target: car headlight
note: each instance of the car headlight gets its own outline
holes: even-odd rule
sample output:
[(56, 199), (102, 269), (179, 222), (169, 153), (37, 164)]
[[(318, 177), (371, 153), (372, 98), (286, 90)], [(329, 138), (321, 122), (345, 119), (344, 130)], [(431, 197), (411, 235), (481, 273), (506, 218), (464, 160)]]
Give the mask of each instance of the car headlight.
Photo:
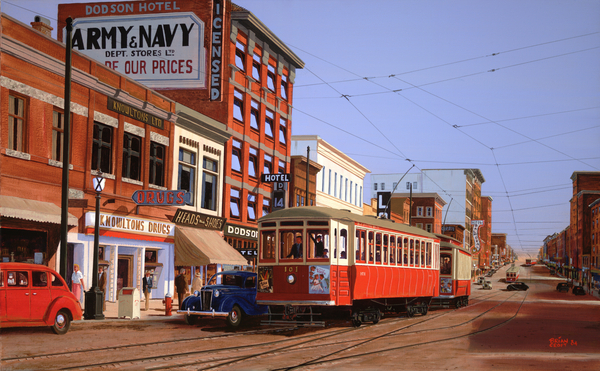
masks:
[(200, 292), (197, 290), (195, 291), (194, 291), (193, 295), (197, 297), (200, 296)]
[(214, 292), (214, 296), (217, 297), (221, 296), (220, 295), (220, 294), (219, 290), (215, 290)]
[(290, 274), (287, 277), (287, 282), (290, 284), (294, 284), (296, 279), (295, 276), (296, 275)]

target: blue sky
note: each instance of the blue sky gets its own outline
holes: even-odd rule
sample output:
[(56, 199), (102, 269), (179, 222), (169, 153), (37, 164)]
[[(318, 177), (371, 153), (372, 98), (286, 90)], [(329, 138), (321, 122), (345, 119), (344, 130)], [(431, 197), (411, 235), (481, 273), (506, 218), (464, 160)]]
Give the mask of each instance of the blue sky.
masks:
[[(569, 223), (569, 203), (572, 193), (570, 177), (574, 171), (600, 171), (600, 1), (559, 1), (545, 0), (463, 1), (253, 0), (233, 1), (252, 12), (306, 63), (306, 69), (296, 71), (292, 135), (316, 134), (370, 169), (373, 174), (403, 173), (415, 164), (415, 169), (446, 168), (479, 168), (485, 178), (481, 193), (493, 197), (493, 232), (507, 234), (509, 244), (521, 255), (535, 255), (546, 236), (564, 229)], [(69, 1), (3, 0), (2, 11), (29, 24), (37, 13), (50, 19), (56, 27), (57, 4)], [(367, 175), (364, 195), (370, 195), (370, 179)]]

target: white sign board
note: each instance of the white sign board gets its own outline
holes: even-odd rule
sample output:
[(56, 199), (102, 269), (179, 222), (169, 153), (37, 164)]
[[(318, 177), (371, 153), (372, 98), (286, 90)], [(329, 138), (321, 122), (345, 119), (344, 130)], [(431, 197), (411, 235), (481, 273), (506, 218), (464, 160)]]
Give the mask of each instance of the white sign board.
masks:
[[(73, 50), (80, 52), (133, 79), (151, 88), (206, 88), (206, 82), (204, 36), (204, 24), (193, 12), (174, 13), (81, 18), (74, 20), (72, 38)], [(66, 42), (66, 30), (63, 34)]]

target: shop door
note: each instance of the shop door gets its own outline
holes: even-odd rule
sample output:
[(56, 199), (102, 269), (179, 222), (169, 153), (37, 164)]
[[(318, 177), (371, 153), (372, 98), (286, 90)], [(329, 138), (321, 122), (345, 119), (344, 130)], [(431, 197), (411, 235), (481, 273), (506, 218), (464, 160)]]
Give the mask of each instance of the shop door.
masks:
[(133, 264), (133, 258), (129, 256), (125, 256), (119, 255), (118, 259), (117, 280), (117, 293), (124, 287), (132, 287), (132, 276), (131, 271)]

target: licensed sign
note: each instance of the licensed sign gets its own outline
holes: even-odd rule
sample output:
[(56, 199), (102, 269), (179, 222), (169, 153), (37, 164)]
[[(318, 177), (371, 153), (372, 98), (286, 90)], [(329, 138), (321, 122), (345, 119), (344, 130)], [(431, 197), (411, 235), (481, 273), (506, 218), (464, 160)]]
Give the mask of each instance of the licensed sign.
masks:
[(227, 218), (217, 217), (179, 208), (176, 212), (172, 220), (172, 222), (178, 225), (194, 227), (195, 228), (208, 229), (222, 231), (225, 225), (226, 219)]
[(165, 191), (157, 190), (138, 190), (133, 193), (132, 198), (134, 202), (138, 205), (167, 206), (183, 206), (187, 204), (191, 204), (191, 196), (189, 192), (178, 190), (169, 190)]
[[(73, 49), (101, 62), (111, 68), (152, 88), (206, 88), (206, 59), (204, 43), (204, 22), (191, 12), (181, 12), (179, 13), (164, 13), (92, 17), (75, 19), (73, 23), (72, 45)], [(66, 39), (66, 32), (62, 33)]]

